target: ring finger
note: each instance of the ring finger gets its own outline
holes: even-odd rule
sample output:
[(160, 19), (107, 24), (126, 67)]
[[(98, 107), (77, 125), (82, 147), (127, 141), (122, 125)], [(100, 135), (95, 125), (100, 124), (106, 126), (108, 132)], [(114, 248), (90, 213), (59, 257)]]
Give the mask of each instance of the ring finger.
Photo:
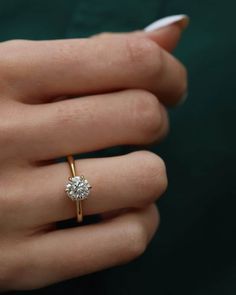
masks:
[[(89, 197), (83, 201), (83, 211), (85, 215), (97, 214), (123, 208), (139, 208), (151, 203), (157, 199), (165, 190), (167, 185), (167, 180), (165, 166), (162, 160), (155, 154), (148, 151), (138, 151), (121, 156), (89, 159), (83, 159), (76, 163), (77, 170), (77, 174), (83, 174), (93, 187)], [(22, 189), (22, 193), (18, 190), (17, 198), (22, 202), (16, 202), (15, 198), (16, 194), (7, 198), (13, 202), (18, 204), (17, 210), (18, 214), (14, 217), (16, 225), (20, 224), (27, 228), (32, 227), (45, 225), (54, 222), (74, 218), (76, 215), (75, 203), (66, 196), (64, 189), (67, 179), (70, 174), (68, 163), (60, 163), (35, 168), (30, 172), (30, 176), (24, 175), (25, 182), (24, 186), (27, 190)], [(13, 206), (7, 206), (12, 209)], [(16, 219), (19, 215), (19, 220)], [(6, 209), (5, 213), (7, 217)]]

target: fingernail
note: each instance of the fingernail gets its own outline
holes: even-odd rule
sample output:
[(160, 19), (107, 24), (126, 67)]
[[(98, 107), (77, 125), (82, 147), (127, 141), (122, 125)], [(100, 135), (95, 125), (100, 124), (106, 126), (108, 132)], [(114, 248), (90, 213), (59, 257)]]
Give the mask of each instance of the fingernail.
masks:
[(183, 29), (187, 27), (189, 22), (189, 18), (187, 15), (181, 14), (183, 15), (175, 15), (166, 17), (158, 20), (149, 25), (145, 28), (144, 27), (144, 31), (148, 32), (158, 30), (162, 28), (166, 27), (173, 24), (177, 24)]

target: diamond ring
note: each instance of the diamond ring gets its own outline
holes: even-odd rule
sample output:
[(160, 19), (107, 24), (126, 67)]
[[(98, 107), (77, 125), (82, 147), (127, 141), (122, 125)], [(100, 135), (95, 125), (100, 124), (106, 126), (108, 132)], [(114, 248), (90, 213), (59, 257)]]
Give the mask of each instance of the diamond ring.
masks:
[(87, 179), (82, 175), (77, 176), (76, 174), (75, 163), (73, 156), (68, 156), (67, 158), (71, 173), (71, 177), (69, 177), (68, 181), (65, 188), (65, 191), (70, 199), (74, 201), (76, 201), (77, 213), (77, 218), (78, 222), (82, 222), (83, 218), (82, 209), (82, 200), (87, 199), (89, 195), (90, 191), (92, 187), (89, 183)]

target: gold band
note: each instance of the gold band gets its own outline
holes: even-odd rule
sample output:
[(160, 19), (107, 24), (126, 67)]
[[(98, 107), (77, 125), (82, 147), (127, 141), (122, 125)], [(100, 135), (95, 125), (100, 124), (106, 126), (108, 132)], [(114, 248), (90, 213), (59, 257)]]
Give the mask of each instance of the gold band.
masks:
[[(82, 204), (82, 200), (77, 200), (76, 203), (77, 220), (78, 222), (82, 222), (83, 220)], [(70, 168), (72, 178), (73, 177), (77, 176), (76, 175), (76, 171), (75, 162), (73, 156), (69, 155), (71, 156), (67, 156), (68, 163)]]

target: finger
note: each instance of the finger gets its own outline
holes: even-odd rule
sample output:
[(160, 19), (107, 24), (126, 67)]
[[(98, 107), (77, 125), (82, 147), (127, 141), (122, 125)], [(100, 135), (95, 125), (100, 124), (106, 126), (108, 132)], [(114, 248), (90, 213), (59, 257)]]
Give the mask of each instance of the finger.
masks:
[(183, 29), (178, 25), (173, 24), (173, 25), (168, 26), (155, 31), (144, 32), (147, 34), (149, 38), (158, 43), (161, 47), (169, 52), (171, 52), (175, 49), (178, 44), (181, 37), (181, 35), (183, 31)]
[(24, 264), (24, 269), (20, 269), (19, 276), (14, 278), (14, 284), (17, 289), (28, 289), (41, 287), (64, 280), (80, 276), (114, 266), (126, 263), (134, 259), (143, 253), (154, 234), (159, 223), (159, 215), (154, 204), (144, 209), (134, 210), (102, 223), (75, 228), (56, 231), (36, 237), (24, 244), (24, 253), (28, 252)]
[[(68, 100), (50, 104), (45, 104), (34, 106), (26, 106), (24, 122), (24, 126), (27, 125), (27, 132), (22, 132), (20, 138), (20, 144), (22, 151), (22, 157), (26, 157), (32, 161), (44, 160), (56, 158), (70, 154), (83, 153), (118, 145), (147, 144), (161, 139), (167, 133), (168, 127), (168, 117), (165, 109), (154, 95), (144, 90), (127, 90), (119, 92)], [(25, 153), (26, 149), (30, 144), (30, 149)]]
[(189, 22), (189, 17), (186, 15), (172, 15), (174, 16), (169, 16), (161, 19), (151, 24), (144, 29), (145, 31), (151, 39), (157, 42), (160, 46), (168, 51), (172, 51), (176, 47), (178, 42), (180, 38), (180, 36), (184, 29), (188, 26)]
[(2, 74), (2, 79), (7, 83), (11, 83), (11, 87), (5, 87), (11, 96), (22, 101), (33, 103), (41, 102), (63, 96), (78, 96), (99, 93), (109, 92), (122, 89), (133, 88), (138, 88), (145, 89), (157, 95), (164, 104), (174, 104), (178, 102), (183, 93), (186, 89), (186, 71), (182, 64), (147, 36), (142, 37), (129, 35), (121, 36), (112, 35), (107, 38), (100, 39), (98, 38), (43, 41), (13, 41), (2, 43), (0, 50)]
[[(86, 215), (98, 214), (119, 209), (128, 208), (139, 208), (147, 205), (153, 202), (163, 194), (167, 186), (167, 179), (165, 166), (163, 161), (155, 154), (148, 151), (139, 151), (120, 156), (89, 159), (82, 159), (76, 162), (76, 166), (77, 174), (84, 175), (92, 187), (88, 199), (83, 201), (83, 214)], [(5, 200), (2, 206), (4, 209), (4, 222), (8, 223), (8, 219), (12, 220), (12, 212), (18, 212), (14, 216), (14, 223), (9, 224), (17, 229), (22, 228), (33, 228), (43, 226), (47, 224), (76, 217), (76, 204), (68, 198), (65, 192), (65, 186), (70, 175), (69, 164), (67, 162), (37, 167), (21, 174), (18, 178), (6, 178)], [(14, 185), (15, 189), (10, 191), (6, 189)], [(15, 204), (17, 204), (16, 210), (14, 211)], [(24, 186), (21, 185), (23, 180)]]
[[(127, 34), (134, 35), (142, 37), (148, 37), (157, 43), (163, 48), (171, 53), (177, 45), (184, 29), (188, 26), (189, 20), (188, 16), (184, 15), (176, 15), (174, 16), (166, 17), (159, 20), (146, 27), (144, 30), (138, 30), (133, 32), (123, 33), (115, 33), (115, 34), (119, 35), (123, 35)], [(110, 35), (114, 33), (101, 33), (93, 36), (93, 38), (106, 36)]]

